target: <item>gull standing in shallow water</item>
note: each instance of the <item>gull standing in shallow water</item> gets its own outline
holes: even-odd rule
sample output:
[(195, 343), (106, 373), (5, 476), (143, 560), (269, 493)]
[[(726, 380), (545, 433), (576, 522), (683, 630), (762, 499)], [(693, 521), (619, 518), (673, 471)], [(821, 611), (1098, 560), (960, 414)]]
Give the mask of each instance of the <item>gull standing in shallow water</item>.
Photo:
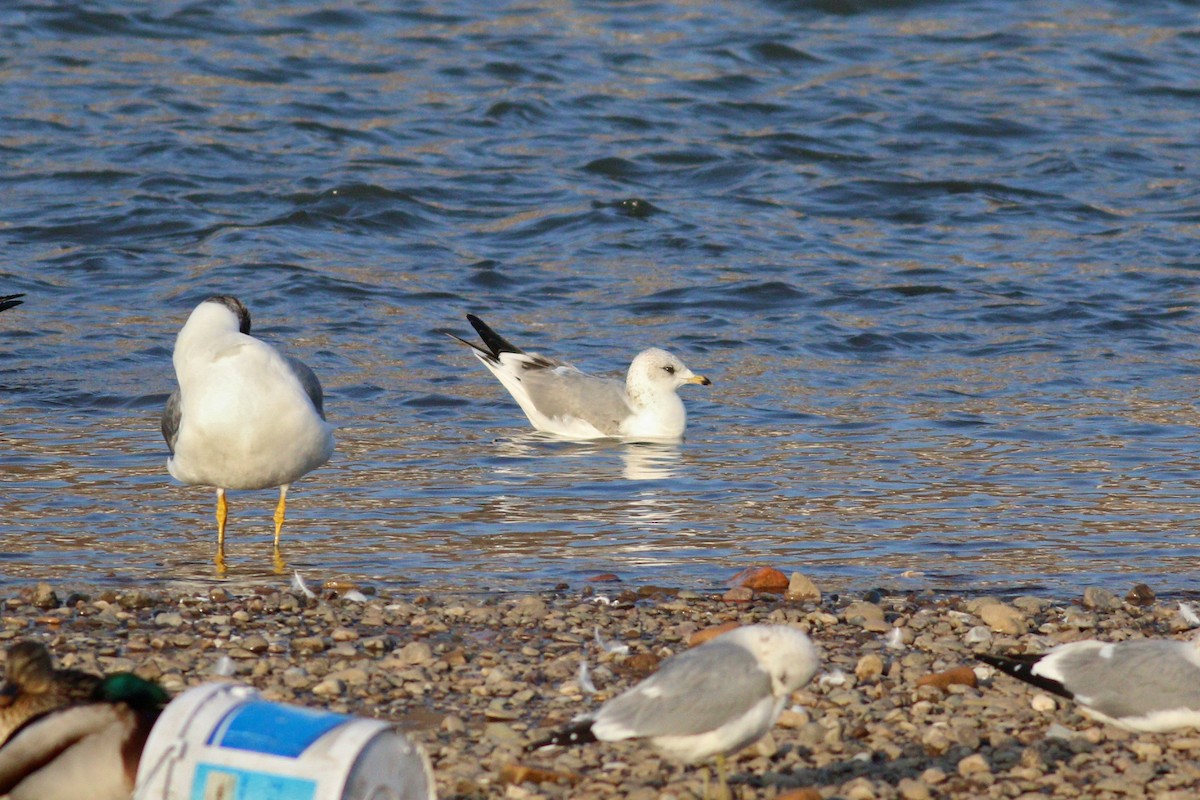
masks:
[(532, 750), (548, 746), (643, 738), (669, 756), (690, 764), (716, 756), (721, 784), (725, 786), (723, 758), (754, 743), (771, 729), (792, 693), (811, 679), (820, 665), (816, 649), (804, 632), (788, 626), (760, 624), (737, 628), (691, 650), (684, 651), (666, 660), (654, 674), (601, 706), (597, 712), (577, 718), (575, 724), (527, 747)]
[(1158, 639), (1143, 639), (1115, 643), (1087, 640), (1060, 645), (1043, 654), (1006, 656), (976, 654), (977, 658), (1020, 680), (1062, 697), (1074, 700), (1089, 716), (1128, 730), (1143, 732), (1156, 732), (1185, 727), (1200, 727), (1200, 643)]
[(237, 297), (217, 295), (198, 305), (176, 337), (173, 360), (179, 387), (171, 394), (162, 417), (162, 431), (172, 455), (166, 463), (171, 476), (186, 484), (216, 486), (218, 534), (217, 568), (224, 571), (224, 538), (228, 509), (225, 490), (279, 487), (280, 493), (275, 515), (274, 555), (277, 572), (284, 569), (279, 547), (289, 484), (328, 461), (334, 447), (332, 428), (325, 420), (322, 388), (314, 372), (298, 359), (282, 355), (270, 345), (250, 336), (250, 315)]
[(638, 354), (631, 363), (624, 384), (617, 380), (589, 375), (567, 363), (524, 351), (507, 341), (474, 315), (466, 316), (483, 341), (483, 347), (451, 334), (453, 338), (471, 348), (473, 353), (504, 386), (518, 403), (535, 429), (575, 439), (616, 438), (647, 440), (677, 440), (682, 438), (686, 425), (686, 411), (676, 390), (685, 384), (712, 385), (707, 377), (693, 374), (676, 356), (657, 348), (647, 349)]

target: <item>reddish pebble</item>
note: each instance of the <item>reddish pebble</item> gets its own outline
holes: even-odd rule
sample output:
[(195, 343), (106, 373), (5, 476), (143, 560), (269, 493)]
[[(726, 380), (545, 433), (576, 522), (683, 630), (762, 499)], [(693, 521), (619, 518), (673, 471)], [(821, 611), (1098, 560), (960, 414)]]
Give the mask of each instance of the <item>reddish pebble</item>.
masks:
[(951, 685), (957, 684), (973, 687), (977, 686), (977, 677), (972, 667), (962, 666), (941, 672), (924, 676), (917, 681), (917, 686), (924, 686), (929, 685), (934, 686), (944, 691)]
[(770, 567), (751, 567), (741, 571), (730, 579), (729, 584), (736, 587), (745, 587), (756, 591), (777, 592), (785, 592), (789, 585), (789, 577), (782, 572)]
[(695, 632), (688, 640), (689, 647), (695, 647), (721, 635), (740, 626), (739, 623), (732, 621), (718, 625), (705, 628)]

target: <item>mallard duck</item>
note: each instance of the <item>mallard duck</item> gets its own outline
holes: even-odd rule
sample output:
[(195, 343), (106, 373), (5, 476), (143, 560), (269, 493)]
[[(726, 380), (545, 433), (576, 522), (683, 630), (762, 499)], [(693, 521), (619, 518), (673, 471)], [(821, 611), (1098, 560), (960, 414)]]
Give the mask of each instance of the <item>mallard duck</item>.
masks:
[(129, 800), (132, 796), (138, 766), (144, 745), (159, 714), (170, 698), (160, 686), (129, 673), (114, 673), (100, 681), (89, 701), (61, 708), (31, 719), (16, 731), (0, 750), (0, 794), (9, 800)]
[(55, 669), (50, 653), (42, 643), (34, 640), (23, 640), (8, 648), (5, 666), (5, 679), (0, 688), (0, 744), (8, 740), (15, 730), (32, 718), (58, 708), (90, 700), (101, 682), (101, 677), (73, 669)]

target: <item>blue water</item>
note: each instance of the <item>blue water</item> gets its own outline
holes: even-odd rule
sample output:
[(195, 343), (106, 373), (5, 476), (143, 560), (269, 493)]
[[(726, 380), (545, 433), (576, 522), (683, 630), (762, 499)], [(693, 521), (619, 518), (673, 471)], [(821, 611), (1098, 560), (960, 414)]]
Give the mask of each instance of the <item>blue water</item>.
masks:
[[(1188, 3), (823, 2), (315, 3), (199, 0), (150, 4), (14, 1), (0, 5), (0, 294), (26, 292), (26, 304), (0, 314), (0, 586), (39, 578), (95, 584), (201, 582), (214, 579), (213, 495), (169, 480), (156, 416), (172, 386), (172, 339), (196, 302), (216, 292), (237, 294), (250, 308), (258, 334), (306, 360), (322, 378), (339, 443), (332, 462), (293, 486), (283, 544), (288, 564), (312, 579), (341, 578), (402, 587), (530, 588), (614, 571), (626, 581), (710, 588), (751, 562), (804, 571), (826, 586), (1065, 591), (1146, 581), (1164, 593), (1193, 590), (1200, 557), (1196, 415), (1200, 272), (1200, 18)], [(556, 442), (530, 433), (518, 407), (447, 331), (468, 335), (465, 312), (477, 313), (518, 344), (599, 371), (620, 371), (642, 346), (665, 345), (716, 385), (684, 389), (692, 420), (684, 444), (666, 448)], [(233, 493), (227, 581), (270, 580), (271, 491)]]

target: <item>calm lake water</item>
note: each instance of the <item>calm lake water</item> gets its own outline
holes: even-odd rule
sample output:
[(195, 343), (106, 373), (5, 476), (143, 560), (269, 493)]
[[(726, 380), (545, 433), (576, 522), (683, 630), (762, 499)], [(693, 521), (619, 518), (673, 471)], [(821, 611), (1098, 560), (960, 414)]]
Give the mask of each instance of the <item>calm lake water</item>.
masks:
[[(26, 292), (26, 304), (0, 314), (0, 588), (39, 579), (92, 584), (198, 583), (214, 579), (213, 493), (171, 481), (156, 418), (173, 383), (172, 339), (196, 303), (214, 292), (237, 294), (251, 309), (257, 334), (307, 361), (323, 379), (339, 445), (331, 462), (292, 487), (284, 545), (288, 564), (312, 579), (345, 578), (398, 587), (538, 588), (612, 571), (628, 582), (711, 588), (748, 563), (804, 571), (825, 586), (1072, 592), (1089, 585), (1183, 593), (1200, 587), (1197, 376), (1200, 371), (1200, 18), (1191, 4), (943, 2), (345, 2), (15, 2), (0, 5), (0, 294)], [(615, 373), (643, 346), (666, 346), (716, 385), (683, 389), (691, 425), (680, 447), (561, 442), (535, 435), (500, 385), (446, 331), (468, 335), (464, 313), (475, 312), (519, 345)], [(232, 493), (228, 581), (260, 582), (269, 577), (273, 491)]]

